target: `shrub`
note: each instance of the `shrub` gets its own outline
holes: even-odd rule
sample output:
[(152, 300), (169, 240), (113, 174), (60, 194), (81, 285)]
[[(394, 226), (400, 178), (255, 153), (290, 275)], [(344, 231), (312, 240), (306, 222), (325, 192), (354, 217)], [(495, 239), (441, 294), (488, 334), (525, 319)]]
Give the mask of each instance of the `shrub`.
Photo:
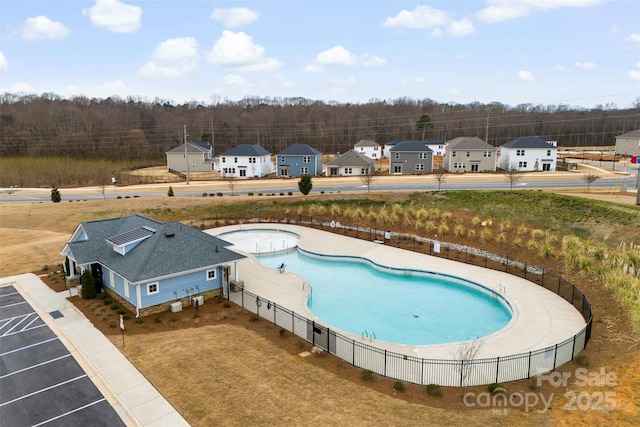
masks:
[(469, 229), (467, 233), (468, 238), (472, 239), (475, 238), (476, 234), (476, 231), (473, 229)]
[(59, 191), (56, 186), (54, 186), (51, 191), (51, 201), (55, 203), (57, 203), (61, 202), (61, 195)]
[(533, 240), (529, 240), (527, 244), (527, 247), (530, 252), (536, 252), (538, 248), (538, 247), (537, 243)]
[(81, 289), (81, 297), (84, 299), (92, 299), (96, 297), (96, 291), (95, 280), (93, 276), (89, 270), (85, 270), (81, 277), (82, 288)]
[(113, 310), (117, 310), (119, 308), (118, 304), (114, 304), (116, 303), (113, 304), (109, 307)]
[(449, 228), (447, 224), (445, 223), (441, 223), (438, 227), (438, 234), (443, 235), (445, 235), (449, 233)]
[(519, 237), (512, 239), (511, 246), (514, 248), (519, 248), (522, 246), (522, 242), (521, 238), (517, 238)]
[(502, 384), (500, 383), (492, 383), (487, 386), (488, 390), (491, 394), (506, 394), (506, 390)]
[(553, 250), (549, 244), (545, 243), (540, 246), (539, 251), (539, 255), (542, 257), (546, 258), (550, 258), (553, 254)]
[(102, 300), (106, 299), (106, 295), (105, 293), (101, 293), (97, 295), (98, 300), (99, 299), (104, 299)]
[(427, 221), (425, 225), (425, 230), (428, 234), (429, 233), (433, 232), (436, 228), (436, 227), (433, 221)]
[(254, 194), (255, 193), (251, 191), (246, 194), (249, 196), (253, 196)]
[(286, 331), (287, 333), (286, 329), (282, 328), (280, 328), (279, 333), (280, 336), (282, 337), (286, 336)]
[(464, 236), (464, 227), (461, 225), (456, 225), (454, 229), (454, 233), (457, 237), (461, 237)]
[(48, 271), (49, 269), (48, 265), (44, 264), (46, 265), (43, 265), (42, 270), (43, 271)]
[(590, 360), (588, 356), (584, 355), (578, 355), (574, 360), (577, 365), (584, 367), (588, 367), (590, 364)]
[(394, 390), (398, 391), (402, 391), (404, 390), (404, 386), (402, 382), (400, 381), (395, 381), (393, 386)]
[(139, 318), (136, 318), (134, 322), (137, 324), (141, 324), (145, 322), (144, 321), (141, 317), (137, 317)]
[(474, 216), (471, 221), (471, 224), (474, 226), (476, 226), (482, 222), (479, 216)]
[(231, 304), (229, 302), (225, 301), (223, 304), (224, 309), (225, 308), (227, 308), (231, 307)]
[(496, 243), (500, 244), (501, 245), (505, 243), (507, 239), (506, 234), (503, 232), (502, 232), (498, 234), (495, 239)]
[(121, 315), (125, 314), (125, 310), (123, 309), (118, 309), (116, 312), (116, 313)]
[(531, 235), (532, 239), (537, 239), (541, 238), (545, 236), (545, 232), (543, 230), (539, 229), (533, 229), (535, 230), (531, 230)]
[(436, 384), (428, 384), (426, 387), (426, 392), (431, 396), (438, 396), (438, 397), (442, 396), (442, 394), (440, 386)]
[(373, 379), (373, 372), (365, 369), (365, 370), (362, 371), (360, 376), (363, 381), (372, 381)]
[(516, 231), (516, 235), (521, 236), (525, 235), (528, 231), (527, 227), (523, 224), (519, 226), (518, 227)]
[(492, 234), (490, 230), (485, 228), (481, 231), (480, 235), (480, 239), (482, 242), (486, 242), (490, 240)]
[(113, 301), (111, 299), (107, 298), (106, 297), (103, 301), (104, 305), (109, 305), (113, 303)]

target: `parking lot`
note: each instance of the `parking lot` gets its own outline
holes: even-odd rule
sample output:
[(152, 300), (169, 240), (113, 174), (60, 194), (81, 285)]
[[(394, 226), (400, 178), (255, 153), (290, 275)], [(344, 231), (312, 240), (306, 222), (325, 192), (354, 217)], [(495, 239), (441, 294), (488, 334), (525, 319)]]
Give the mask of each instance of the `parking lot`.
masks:
[[(121, 426), (125, 425), (118, 415), (62, 342), (18, 291), (12, 285), (0, 287), (0, 424), (13, 427), (24, 426), (56, 425), (75, 426), (83, 425), (100, 426)], [(64, 315), (59, 311), (48, 313), (55, 319)]]

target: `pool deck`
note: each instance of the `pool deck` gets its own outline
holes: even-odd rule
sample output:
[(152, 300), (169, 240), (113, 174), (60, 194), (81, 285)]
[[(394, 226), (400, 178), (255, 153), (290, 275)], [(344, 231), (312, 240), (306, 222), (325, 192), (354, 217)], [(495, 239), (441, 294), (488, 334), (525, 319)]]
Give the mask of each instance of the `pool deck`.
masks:
[[(470, 280), (502, 294), (513, 310), (511, 323), (485, 338), (476, 358), (486, 358), (513, 355), (546, 348), (570, 338), (582, 330), (586, 324), (579, 312), (570, 304), (558, 295), (532, 282), (506, 273), (431, 256), (337, 234), (289, 224), (261, 223), (220, 227), (208, 230), (208, 234), (217, 235), (232, 231), (258, 229), (278, 229), (296, 233), (300, 236), (299, 248), (327, 255), (355, 256), (365, 258), (384, 266), (420, 270), (451, 275)], [(238, 263), (239, 279), (243, 281), (246, 290), (278, 304), (303, 316), (323, 324), (307, 307), (303, 288), (304, 276), (291, 272), (280, 273), (275, 269), (263, 267), (252, 255)], [(382, 349), (423, 358), (438, 359), (451, 359), (459, 350), (459, 343), (417, 346), (397, 344), (368, 338), (342, 331), (343, 335), (372, 344)]]

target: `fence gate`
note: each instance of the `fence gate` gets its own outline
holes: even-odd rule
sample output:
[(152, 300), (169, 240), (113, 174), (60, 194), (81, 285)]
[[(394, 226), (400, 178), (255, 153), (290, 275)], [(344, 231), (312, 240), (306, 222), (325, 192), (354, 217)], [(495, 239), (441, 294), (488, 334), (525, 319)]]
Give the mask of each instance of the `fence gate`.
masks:
[(307, 320), (307, 335), (308, 339), (313, 345), (328, 351), (329, 349), (328, 345), (329, 337), (328, 329), (321, 325), (317, 324), (312, 320)]

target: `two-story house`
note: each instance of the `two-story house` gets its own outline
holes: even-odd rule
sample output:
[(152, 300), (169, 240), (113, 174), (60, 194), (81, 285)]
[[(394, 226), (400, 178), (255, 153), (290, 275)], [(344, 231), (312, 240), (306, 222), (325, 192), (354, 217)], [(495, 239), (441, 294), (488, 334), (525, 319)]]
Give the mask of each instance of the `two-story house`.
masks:
[(477, 137), (458, 137), (446, 142), (446, 152), (443, 159), (443, 168), (449, 172), (457, 173), (470, 172), (496, 172), (496, 148)]
[(531, 171), (555, 171), (557, 162), (557, 147), (545, 137), (537, 136), (526, 136), (514, 139), (501, 146), (498, 161), (499, 167), (504, 170)]
[(249, 178), (257, 177), (258, 178), (266, 176), (274, 172), (274, 166), (269, 152), (258, 144), (240, 144), (220, 155), (220, 169), (222, 177)]
[(354, 145), (354, 150), (359, 153), (364, 155), (372, 159), (377, 160), (382, 158), (382, 149), (381, 145), (372, 140), (361, 140)]
[(187, 142), (186, 144), (182, 144), (165, 153), (167, 158), (167, 167), (168, 171), (186, 172), (188, 167), (188, 171), (193, 172), (208, 172), (214, 170), (214, 162), (212, 148), (210, 144), (206, 142)]
[(276, 154), (276, 169), (278, 177), (288, 177), (305, 175), (317, 176), (322, 174), (322, 153), (306, 144), (293, 144)]
[(433, 166), (433, 151), (425, 145), (423, 141), (404, 141), (397, 144), (390, 149), (389, 172), (392, 174), (422, 174), (432, 172)]

